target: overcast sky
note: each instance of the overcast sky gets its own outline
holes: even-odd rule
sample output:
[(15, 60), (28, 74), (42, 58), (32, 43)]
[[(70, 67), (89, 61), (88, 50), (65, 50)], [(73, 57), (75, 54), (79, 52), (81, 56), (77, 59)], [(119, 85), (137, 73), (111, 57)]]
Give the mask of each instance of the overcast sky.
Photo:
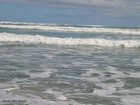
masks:
[(0, 0), (0, 21), (6, 21), (29, 22), (50, 23), (57, 23), (62, 24), (60, 23), (71, 24), (95, 24), (113, 26), (140, 26), (140, 0)]

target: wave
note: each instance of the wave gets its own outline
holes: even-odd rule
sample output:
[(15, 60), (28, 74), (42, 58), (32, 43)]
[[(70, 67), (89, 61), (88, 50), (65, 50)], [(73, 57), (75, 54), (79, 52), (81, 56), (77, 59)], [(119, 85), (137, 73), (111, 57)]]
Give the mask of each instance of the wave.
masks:
[(7, 23), (3, 24), (2, 25), (2, 21), (0, 24), (0, 28), (5, 28), (20, 29), (35, 29), (40, 30), (51, 31), (55, 31), (70, 32), (88, 32), (103, 33), (117, 34), (130, 35), (140, 35), (140, 29), (136, 29), (120, 28), (113, 28), (97, 27), (96, 26), (88, 27), (84, 26), (82, 27), (66, 25), (49, 24), (48, 25), (44, 24), (37, 24), (29, 23), (31, 24), (22, 23), (24, 24), (18, 23), (19, 22), (13, 24), (11, 23), (5, 24)]
[(74, 26), (78, 27), (76, 26), (83, 27), (104, 27), (101, 25), (91, 25), (87, 24), (89, 25), (83, 24), (75, 24), (77, 25), (69, 24), (62, 24), (50, 23), (46, 24), (48, 23), (35, 23), (21, 22), (11, 22), (7, 21), (9, 22), (3, 21), (1, 21), (0, 24), (2, 24), (9, 25), (7, 24), (16, 25), (46, 25), (59, 26)]
[(132, 47), (136, 47), (136, 48), (140, 47), (140, 40), (115, 40), (101, 39), (85, 38), (87, 39), (75, 38), (65, 38), (51, 37), (47, 37), (39, 35), (31, 36), (33, 35), (21, 35), (9, 33), (0, 33), (0, 42), (18, 42), (30, 44), (31, 43), (35, 44), (39, 44), (42, 43), (40, 44), (56, 45), (91, 45), (95, 46), (110, 47), (127, 47), (131, 48)]
[(16, 24), (14, 25), (26, 24), (26, 25), (31, 24), (32, 24), (32, 25), (37, 23), (33, 23), (23, 22), (15, 22), (5, 21), (1, 21), (0, 24), (9, 24), (13, 25)]

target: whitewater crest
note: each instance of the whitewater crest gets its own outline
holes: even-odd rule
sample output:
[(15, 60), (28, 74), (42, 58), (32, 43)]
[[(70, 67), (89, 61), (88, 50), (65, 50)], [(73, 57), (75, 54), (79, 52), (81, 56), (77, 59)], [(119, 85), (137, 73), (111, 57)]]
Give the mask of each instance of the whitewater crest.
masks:
[(8, 22), (10, 23), (6, 22), (0, 22), (0, 28), (4, 28), (19, 29), (35, 29), (49, 31), (55, 31), (70, 32), (87, 32), (102, 33), (118, 34), (129, 35), (140, 35), (140, 29), (136, 29), (122, 28), (109, 28), (96, 25), (94, 26), (83, 26), (81, 27), (69, 25), (64, 25), (50, 24), (46, 25), (48, 24), (42, 24), (28, 23), (24, 23), (14, 22), (16, 23)]
[(130, 47), (128, 48), (132, 47), (136, 47), (136, 48), (140, 47), (140, 40), (113, 40), (94, 38), (83, 38), (85, 39), (77, 38), (63, 38), (53, 37), (49, 37), (38, 35), (25, 35), (19, 34), (21, 35), (9, 33), (0, 33), (0, 42), (13, 42), (30, 43), (37, 44), (42, 43), (40, 44), (56, 45), (88, 45), (110, 47)]

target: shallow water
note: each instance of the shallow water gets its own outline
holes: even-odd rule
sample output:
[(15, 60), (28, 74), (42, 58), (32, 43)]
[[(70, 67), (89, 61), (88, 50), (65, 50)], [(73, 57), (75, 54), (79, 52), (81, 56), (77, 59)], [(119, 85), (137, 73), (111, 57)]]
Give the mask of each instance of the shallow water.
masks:
[(139, 60), (140, 56), (139, 49), (125, 49), (117, 48), (119, 49), (107, 48), (102, 48), (89, 46), (88, 48), (77, 46), (73, 47), (51, 46), (37, 46), (25, 45), (27, 46), (19, 45), (8, 46), (4, 45), (6, 46), (1, 46), (0, 55), (0, 81), (1, 85), (0, 86), (1, 90), (0, 95), (1, 99), (9, 97), (10, 101), (13, 98), (20, 97), (27, 100), (28, 103), (36, 105), (36, 101), (45, 101), (49, 104), (54, 104), (58, 105), (63, 103), (64, 105), (73, 104), (79, 105), (83, 104), (88, 105), (88, 104), (97, 105), (138, 105), (140, 96), (140, 77), (139, 79), (140, 71)]

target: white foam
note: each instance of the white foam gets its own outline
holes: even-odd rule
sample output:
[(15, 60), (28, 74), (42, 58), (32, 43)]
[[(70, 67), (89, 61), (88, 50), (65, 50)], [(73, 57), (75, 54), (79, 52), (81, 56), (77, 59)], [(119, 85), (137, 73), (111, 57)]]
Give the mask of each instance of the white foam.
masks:
[(106, 70), (110, 71), (114, 71), (112, 72), (115, 73), (117, 72), (113, 72), (117, 70), (118, 69), (112, 66), (108, 66), (107, 65)]
[(46, 78), (50, 77), (52, 73), (56, 71), (55, 69), (49, 68), (45, 65), (40, 65), (40, 66), (44, 72), (31, 73), (28, 71), (23, 73), (29, 74), (27, 75), (30, 75), (31, 78)]
[(136, 72), (134, 73), (130, 73), (129, 77), (138, 78), (140, 78), (140, 72)]
[(43, 92), (44, 93), (54, 94), (57, 100), (62, 101), (67, 101), (69, 99), (65, 96), (64, 96), (62, 92), (54, 91), (51, 89), (49, 89)]
[(56, 99), (63, 101), (66, 101), (67, 99), (68, 98), (64, 96), (60, 96)]
[(140, 65), (140, 56), (137, 58), (135, 58), (131, 61), (134, 62), (136, 64)]
[(124, 86), (124, 83), (120, 81), (120, 82), (115, 83), (111, 83), (107, 84), (101, 83), (95, 84), (98, 86), (104, 88), (102, 89), (96, 89), (94, 90), (94, 94), (101, 96), (112, 96), (112, 94), (116, 92), (117, 88), (122, 88), (120, 87)]
[[(5, 21), (1, 21), (0, 24), (4, 24), (7, 25), (5, 24), (9, 25), (7, 24), (16, 25), (47, 25), (60, 26), (60, 25), (63, 26), (61, 25), (67, 26), (71, 26), (74, 24), (63, 24), (49, 23), (33, 23), (29, 22), (31, 23), (25, 22), (15, 22)], [(104, 27), (101, 25), (96, 25), (82, 24), (77, 24), (74, 26), (81, 26), (85, 27), (83, 26), (87, 27), (85, 26), (90, 27)]]
[(83, 64), (81, 62), (77, 61), (71, 63), (74, 64), (76, 66), (81, 66)]
[(126, 94), (124, 95), (128, 94), (126, 95), (131, 94), (136, 94), (140, 93), (140, 88), (138, 87), (130, 89), (122, 89), (117, 91), (117, 93)]
[[(6, 93), (2, 92), (1, 91), (0, 89), (0, 103), (2, 105), (6, 104), (10, 105), (8, 104), (13, 105), (13, 104), (16, 105), (22, 105), (20, 104), (24, 105), (22, 104), (27, 105), (25, 104), (32, 105), (84, 105), (82, 104), (81, 104), (72, 100), (68, 101), (59, 101), (61, 100), (53, 101), (45, 99), (40, 98), (42, 97), (35, 96), (28, 94), (26, 97), (23, 95), (20, 96), (15, 94), (10, 93)], [(22, 103), (17, 102), (15, 103), (11, 101), (13, 100), (18, 100), (16, 101), (20, 100), (27, 101)], [(4, 100), (8, 100), (10, 102), (3, 102)]]
[(50, 59), (52, 59), (56, 56), (53, 54), (44, 54), (42, 55)]
[(41, 24), (39, 23), (34, 23), (22, 22), (17, 22), (5, 21), (1, 21), (0, 24), (5, 24), (18, 25), (24, 25), (22, 24), (28, 25), (26, 24), (30, 25), (37, 24)]
[(89, 45), (109, 47), (121, 47), (119, 46), (124, 47), (140, 47), (140, 40), (115, 40), (101, 39), (85, 38), (87, 39), (75, 38), (64, 38), (52, 37), (48, 37), (37, 35), (34, 36), (30, 35), (21, 35), (9, 33), (0, 33), (0, 41), (3, 42), (15, 42), (30, 43), (37, 44), (42, 43), (40, 44), (56, 45)]
[(104, 33), (110, 33), (117, 34), (132, 35), (140, 35), (140, 29), (128, 29), (122, 28), (124, 29), (118, 28), (111, 28), (95, 27), (97, 26), (91, 27), (85, 27), (87, 26), (83, 27), (78, 27), (66, 26), (52, 25), (36, 24), (31, 23), (29, 24), (23, 23), (25, 24), (18, 24), (20, 25), (14, 24), (0, 24), (0, 28), (5, 28), (20, 29), (36, 29), (50, 31), (56, 31), (71, 32), (89, 32)]
[(112, 93), (117, 90), (114, 88), (112, 88), (108, 90), (104, 89), (95, 89), (94, 92), (95, 95), (104, 96), (108, 96), (109, 93)]
[(125, 96), (121, 98), (121, 100), (123, 104), (124, 105), (139, 105), (140, 103), (140, 96), (135, 96), (137, 97), (131, 96)]
[(12, 87), (10, 88), (3, 89), (6, 91), (9, 91), (17, 89), (20, 89), (16, 87)]
[(41, 73), (31, 73), (29, 74), (31, 78), (46, 78), (51, 76), (49, 75), (53, 72), (45, 72)]

